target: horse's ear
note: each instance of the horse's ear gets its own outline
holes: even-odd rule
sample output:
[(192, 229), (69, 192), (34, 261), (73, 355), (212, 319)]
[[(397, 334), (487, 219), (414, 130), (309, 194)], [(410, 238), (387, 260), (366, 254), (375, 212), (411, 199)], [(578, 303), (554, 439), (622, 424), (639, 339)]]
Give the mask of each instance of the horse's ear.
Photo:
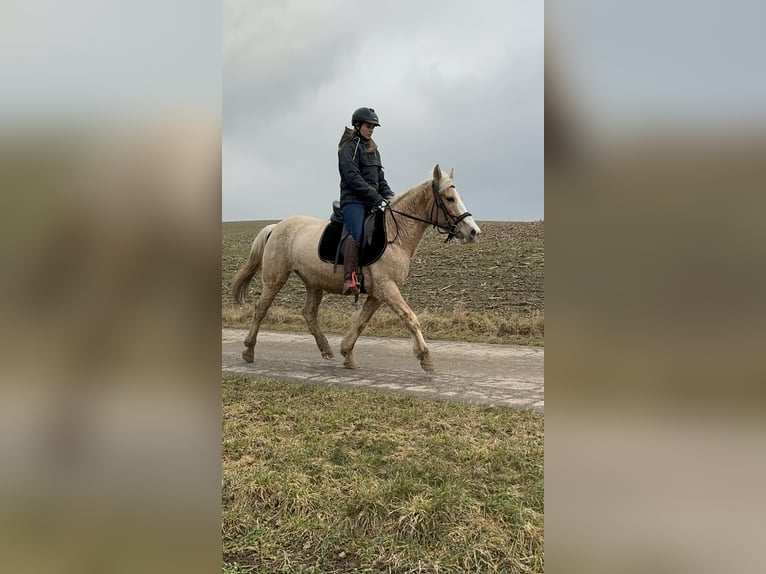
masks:
[(451, 168), (449, 175), (450, 179), (454, 179), (453, 175), (454, 171), (454, 168)]
[(434, 181), (439, 182), (442, 176), (441, 171), (439, 164), (436, 164), (435, 168), (434, 166), (433, 177)]

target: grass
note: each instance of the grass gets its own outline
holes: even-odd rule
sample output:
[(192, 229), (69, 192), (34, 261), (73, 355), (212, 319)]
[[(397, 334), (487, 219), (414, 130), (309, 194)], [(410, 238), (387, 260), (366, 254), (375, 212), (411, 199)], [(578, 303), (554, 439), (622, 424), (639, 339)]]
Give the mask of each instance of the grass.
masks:
[(289, 384), (260, 379), (225, 377), (223, 381), (223, 573), (410, 573), (542, 572), (543, 568), (543, 416), (527, 411), (444, 402), (333, 387)]
[[(223, 573), (416, 573), (543, 572), (543, 416), (527, 411), (443, 402), (332, 387), (290, 384), (260, 379), (225, 377), (223, 383)], [(413, 261), (402, 293), (418, 316), (427, 339), (436, 339), (542, 345), (544, 341), (544, 222), (480, 222), (484, 235), (477, 245), (442, 244), (443, 237), (429, 230)], [(222, 307), (224, 327), (249, 327), (253, 305), (235, 306), (229, 294), (231, 278), (246, 259), (252, 239), (269, 221), (223, 223), (222, 252)], [(277, 297), (262, 328), (291, 331), (307, 330), (300, 314), (305, 292), (299, 279), (292, 277)], [(353, 310), (352, 299), (327, 294), (320, 310), (319, 320), (326, 333), (345, 333)], [(382, 308), (371, 320), (364, 333), (379, 336), (408, 336), (404, 328), (388, 309)], [(250, 302), (258, 296), (260, 277), (251, 286)]]
[[(427, 231), (413, 260), (409, 277), (402, 289), (403, 295), (420, 319), (426, 338), (432, 339), (540, 345), (544, 344), (544, 222), (480, 222), (483, 234), (479, 243), (470, 245), (444, 244), (443, 237), (432, 230)], [(251, 288), (250, 303), (244, 306), (236, 306), (229, 295), (231, 279), (246, 259), (250, 245), (256, 234), (271, 221), (223, 222), (222, 243), (222, 305), (223, 325), (227, 327), (248, 327), (252, 316), (252, 303), (260, 291), (260, 275), (256, 276)], [(275, 300), (263, 324), (264, 329), (295, 331), (307, 331), (301, 314), (305, 293), (299, 278), (292, 276)], [(319, 317), (323, 330), (328, 333), (346, 333), (353, 311), (353, 298), (327, 294), (321, 306)], [(386, 308), (381, 308), (366, 327), (365, 335), (409, 337), (404, 327)]]

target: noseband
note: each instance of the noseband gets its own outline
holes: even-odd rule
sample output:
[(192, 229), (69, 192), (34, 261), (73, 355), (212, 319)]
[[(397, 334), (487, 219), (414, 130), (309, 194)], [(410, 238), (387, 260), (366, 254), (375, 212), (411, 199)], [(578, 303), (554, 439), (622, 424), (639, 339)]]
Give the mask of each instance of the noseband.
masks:
[[(439, 193), (435, 179), (432, 183), (432, 190), (434, 197), (434, 203), (432, 207), (429, 220), (422, 219), (406, 213), (395, 210), (389, 206), (390, 211), (408, 218), (426, 223), (433, 226), (439, 234), (447, 234), (446, 243), (453, 239), (457, 232), (457, 225), (466, 218), (473, 215), (467, 211), (456, 217), (449, 213), (446, 206)], [(441, 211), (450, 227), (446, 228), (442, 225), (438, 223), (438, 214), (437, 209)], [(450, 188), (456, 187), (451, 184)], [(398, 235), (398, 227), (397, 229), (397, 237)]]

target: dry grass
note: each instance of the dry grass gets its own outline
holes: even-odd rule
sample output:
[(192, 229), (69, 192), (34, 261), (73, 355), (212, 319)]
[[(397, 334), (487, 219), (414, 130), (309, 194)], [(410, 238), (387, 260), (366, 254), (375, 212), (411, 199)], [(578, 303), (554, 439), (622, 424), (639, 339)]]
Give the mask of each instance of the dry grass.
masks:
[(229, 573), (411, 573), (542, 572), (543, 566), (543, 416), (525, 411), (442, 402), (331, 387), (290, 384), (230, 377), (223, 380), (223, 445), (223, 571)]
[[(421, 311), (418, 316), (424, 333), (428, 339), (508, 344), (543, 345), (544, 331), (544, 317), (542, 313), (535, 313), (525, 316), (498, 317), (487, 312), (474, 312), (458, 309), (451, 312), (434, 313), (429, 311)], [(308, 331), (300, 310), (281, 307), (271, 307), (262, 325), (263, 329), (292, 332)], [(382, 308), (373, 317), (364, 332), (365, 336), (408, 337), (408, 333), (399, 319), (388, 308)], [(355, 310), (350, 302), (347, 309), (320, 309), (319, 319), (324, 333), (345, 334), (350, 326), (350, 319)], [(249, 328), (252, 320), (252, 306), (232, 306), (222, 309), (223, 326), (231, 328)]]
[[(401, 291), (418, 316), (426, 338), (513, 344), (544, 345), (544, 222), (480, 222), (484, 237), (475, 245), (442, 244), (443, 238), (432, 230), (427, 232), (412, 262), (410, 276)], [(231, 278), (246, 258), (250, 244), (257, 233), (268, 221), (223, 223), (222, 254), (222, 304), (223, 324), (227, 327), (249, 327), (253, 301), (260, 291), (260, 275), (255, 278), (247, 306), (235, 306), (229, 294)], [(305, 291), (299, 279), (292, 276), (276, 299), (263, 325), (268, 330), (307, 331), (301, 313)], [(327, 333), (345, 334), (353, 309), (353, 299), (327, 294), (320, 309), (320, 324)], [(372, 318), (364, 333), (377, 336), (409, 336), (403, 326), (385, 307)]]

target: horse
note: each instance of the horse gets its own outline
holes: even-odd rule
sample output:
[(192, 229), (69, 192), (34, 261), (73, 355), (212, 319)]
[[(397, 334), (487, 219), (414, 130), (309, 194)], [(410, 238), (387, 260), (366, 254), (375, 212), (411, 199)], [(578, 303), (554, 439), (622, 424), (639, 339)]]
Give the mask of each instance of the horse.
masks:
[[(346, 368), (358, 368), (352, 349), (367, 323), (383, 302), (403, 321), (412, 338), (414, 353), (424, 371), (433, 375), (437, 370), (424, 339), (418, 319), (401, 294), (400, 289), (409, 274), (410, 263), (427, 228), (432, 225), (449, 240), (456, 236), (462, 244), (475, 242), (482, 231), (464, 205), (453, 183), (453, 169), (447, 176), (437, 164), (433, 170), (433, 177), (392, 199), (386, 209), (386, 226), (389, 236), (387, 248), (378, 260), (362, 269), (367, 297), (361, 309), (353, 317), (351, 328), (342, 340), (340, 349)], [(254, 359), (254, 349), (260, 325), (275, 297), (284, 285), (292, 272), (305, 283), (306, 297), (302, 314), (323, 358), (330, 360), (335, 358), (327, 339), (320, 329), (317, 317), (319, 306), (325, 293), (342, 294), (343, 272), (334, 273), (333, 264), (322, 261), (318, 253), (320, 238), (328, 222), (317, 218), (297, 215), (264, 227), (253, 241), (247, 262), (235, 275), (231, 290), (234, 300), (240, 305), (255, 274), (261, 269), (263, 289), (255, 306), (252, 325), (244, 341), (243, 359), (250, 364)]]

